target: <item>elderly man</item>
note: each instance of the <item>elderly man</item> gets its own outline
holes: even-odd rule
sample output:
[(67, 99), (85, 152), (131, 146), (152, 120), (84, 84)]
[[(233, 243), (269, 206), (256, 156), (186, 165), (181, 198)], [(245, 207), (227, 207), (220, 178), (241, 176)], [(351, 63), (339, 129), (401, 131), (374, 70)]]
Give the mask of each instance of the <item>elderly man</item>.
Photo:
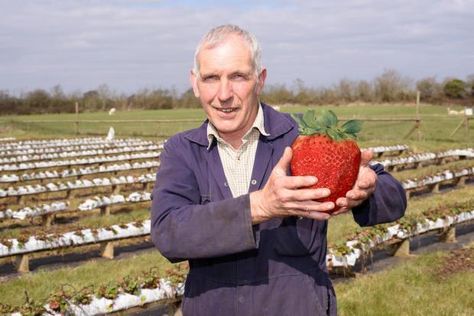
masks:
[[(153, 194), (151, 236), (159, 251), (172, 262), (189, 260), (190, 270), (186, 282), (182, 308), (185, 315), (336, 315), (336, 301), (325, 263), (327, 226), (330, 216), (325, 212), (336, 207), (332, 202), (321, 203), (317, 200), (329, 195), (329, 189), (306, 189), (318, 180), (310, 176), (288, 176), (287, 172), (292, 155), (290, 146), (298, 135), (298, 128), (289, 115), (278, 112), (258, 100), (266, 78), (266, 69), (261, 67), (259, 46), (253, 35), (233, 25), (225, 25), (213, 29), (200, 41), (195, 54), (195, 63), (190, 78), (194, 93), (200, 100), (208, 119), (198, 128), (175, 135), (165, 144)], [(355, 221), (363, 226), (396, 220), (402, 216), (406, 207), (405, 194), (399, 183), (379, 165), (369, 167), (370, 154), (364, 153), (358, 179), (353, 189), (336, 201), (342, 212), (352, 210)]]

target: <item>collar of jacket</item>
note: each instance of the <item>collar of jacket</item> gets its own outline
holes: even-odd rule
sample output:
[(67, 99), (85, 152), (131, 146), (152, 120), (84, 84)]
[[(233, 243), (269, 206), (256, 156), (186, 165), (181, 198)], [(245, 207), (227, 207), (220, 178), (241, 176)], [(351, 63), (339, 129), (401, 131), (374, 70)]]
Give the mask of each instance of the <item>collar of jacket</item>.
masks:
[[(275, 139), (288, 132), (293, 128), (294, 128), (295, 124), (292, 120), (288, 114), (283, 115), (264, 103), (261, 103), (263, 111), (264, 117), (264, 123), (265, 129), (269, 135), (267, 136), (262, 135), (260, 136), (269, 141)], [(202, 146), (208, 147), (207, 128), (208, 120), (206, 119), (200, 127), (192, 130), (186, 133), (185, 137), (192, 142), (196, 143)], [(216, 141), (214, 141), (211, 147), (215, 145)]]

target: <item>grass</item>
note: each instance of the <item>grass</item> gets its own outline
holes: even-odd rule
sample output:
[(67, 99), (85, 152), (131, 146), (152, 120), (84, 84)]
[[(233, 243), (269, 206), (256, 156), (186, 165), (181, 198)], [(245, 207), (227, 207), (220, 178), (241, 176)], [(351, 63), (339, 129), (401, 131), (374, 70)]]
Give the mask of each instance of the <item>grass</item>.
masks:
[[(424, 104), (420, 106), (419, 115), (422, 120), (420, 130), (421, 142), (416, 131), (408, 137), (404, 138), (414, 126), (414, 122), (387, 121), (366, 122), (358, 140), (362, 146), (374, 146), (382, 144), (386, 145), (404, 143), (408, 145), (415, 151), (440, 150), (448, 148), (473, 146), (474, 140), (462, 129), (452, 136), (449, 136), (462, 119), (456, 116), (447, 116), (445, 107)], [(109, 116), (107, 112), (87, 113), (82, 113), (78, 115), (79, 120), (100, 120), (109, 121), (118, 120), (133, 121), (129, 123), (124, 122), (80, 123), (79, 130), (81, 135), (106, 135), (109, 127), (113, 126), (117, 137), (144, 137), (152, 139), (167, 137), (182, 130), (199, 126), (201, 122), (185, 122), (155, 123), (147, 122), (139, 123), (132, 120), (186, 120), (190, 119), (197, 120), (205, 119), (202, 109), (177, 109), (175, 110), (119, 111), (113, 116)], [(72, 121), (76, 119), (76, 114), (50, 114), (44, 115), (0, 116), (0, 137), (34, 138), (57, 137), (75, 137), (75, 124), (67, 121)], [(408, 117), (415, 118), (417, 108), (412, 104), (395, 104), (385, 105), (361, 104), (357, 106), (350, 105), (314, 107), (317, 111), (324, 109), (333, 109), (340, 117), (351, 118), (393, 118)], [(293, 106), (281, 107), (282, 112), (304, 112), (309, 107)], [(470, 130), (471, 136), (474, 128), (471, 121)], [(54, 123), (49, 120), (58, 121)]]
[(159, 275), (165, 277), (167, 269), (171, 268), (172, 264), (170, 263), (156, 251), (152, 251), (144, 254), (134, 255), (128, 258), (116, 260), (104, 260), (106, 259), (93, 260), (75, 267), (70, 267), (53, 270), (41, 270), (36, 272), (23, 275), (17, 278), (6, 281), (0, 282), (0, 291), (1, 303), (13, 306), (19, 306), (25, 303), (25, 292), (28, 291), (28, 297), (37, 302), (45, 302), (51, 293), (59, 291), (63, 285), (70, 286), (78, 291), (89, 286), (96, 288), (101, 285), (105, 285), (114, 281), (120, 281), (123, 276), (128, 276), (135, 277), (152, 269)]
[[(338, 311), (341, 316), (348, 315), (395, 315), (474, 315), (474, 302), (472, 294), (474, 289), (474, 275), (471, 270), (462, 271), (449, 275), (438, 273), (447, 259), (447, 253), (438, 252), (419, 256), (406, 262), (399, 264), (393, 268), (382, 272), (360, 276), (356, 279), (347, 282), (336, 284), (335, 288), (338, 298)], [(472, 252), (474, 244), (468, 247)]]

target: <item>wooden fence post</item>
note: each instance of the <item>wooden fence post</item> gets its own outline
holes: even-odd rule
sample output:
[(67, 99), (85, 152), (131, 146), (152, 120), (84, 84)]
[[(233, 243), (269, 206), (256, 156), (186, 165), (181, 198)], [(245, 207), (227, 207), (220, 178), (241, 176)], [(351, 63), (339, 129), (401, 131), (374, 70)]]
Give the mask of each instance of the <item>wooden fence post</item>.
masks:
[(75, 102), (75, 111), (76, 115), (75, 128), (75, 134), (76, 136), (79, 135), (79, 103), (77, 102)]

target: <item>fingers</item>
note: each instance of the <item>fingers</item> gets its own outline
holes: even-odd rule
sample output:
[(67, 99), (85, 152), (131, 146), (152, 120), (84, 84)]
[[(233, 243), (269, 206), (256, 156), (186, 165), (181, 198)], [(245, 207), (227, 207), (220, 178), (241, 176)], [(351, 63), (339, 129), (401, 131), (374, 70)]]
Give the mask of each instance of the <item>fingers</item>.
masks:
[(317, 183), (317, 178), (312, 176), (290, 176), (283, 178), (281, 178), (277, 181), (281, 182), (279, 184), (283, 187), (287, 189), (296, 189), (309, 187)]
[(316, 189), (310, 189), (288, 190), (282, 190), (282, 199), (286, 201), (306, 201), (317, 200), (321, 199), (330, 195), (330, 190), (326, 188), (320, 188)]
[(370, 161), (372, 160), (374, 155), (372, 150), (365, 150), (361, 152), (361, 166), (368, 166)]
[(292, 150), (290, 147), (286, 147), (282, 156), (274, 168), (274, 173), (279, 176), (286, 176), (287, 171), (290, 165), (290, 164), (292, 157)]
[(311, 201), (300, 201), (288, 203), (284, 206), (288, 209), (288, 211), (293, 213), (295, 212), (299, 213), (304, 212), (302, 213), (321, 212), (326, 212), (334, 209), (335, 205), (333, 202), (323, 202), (323, 203), (310, 200)]

